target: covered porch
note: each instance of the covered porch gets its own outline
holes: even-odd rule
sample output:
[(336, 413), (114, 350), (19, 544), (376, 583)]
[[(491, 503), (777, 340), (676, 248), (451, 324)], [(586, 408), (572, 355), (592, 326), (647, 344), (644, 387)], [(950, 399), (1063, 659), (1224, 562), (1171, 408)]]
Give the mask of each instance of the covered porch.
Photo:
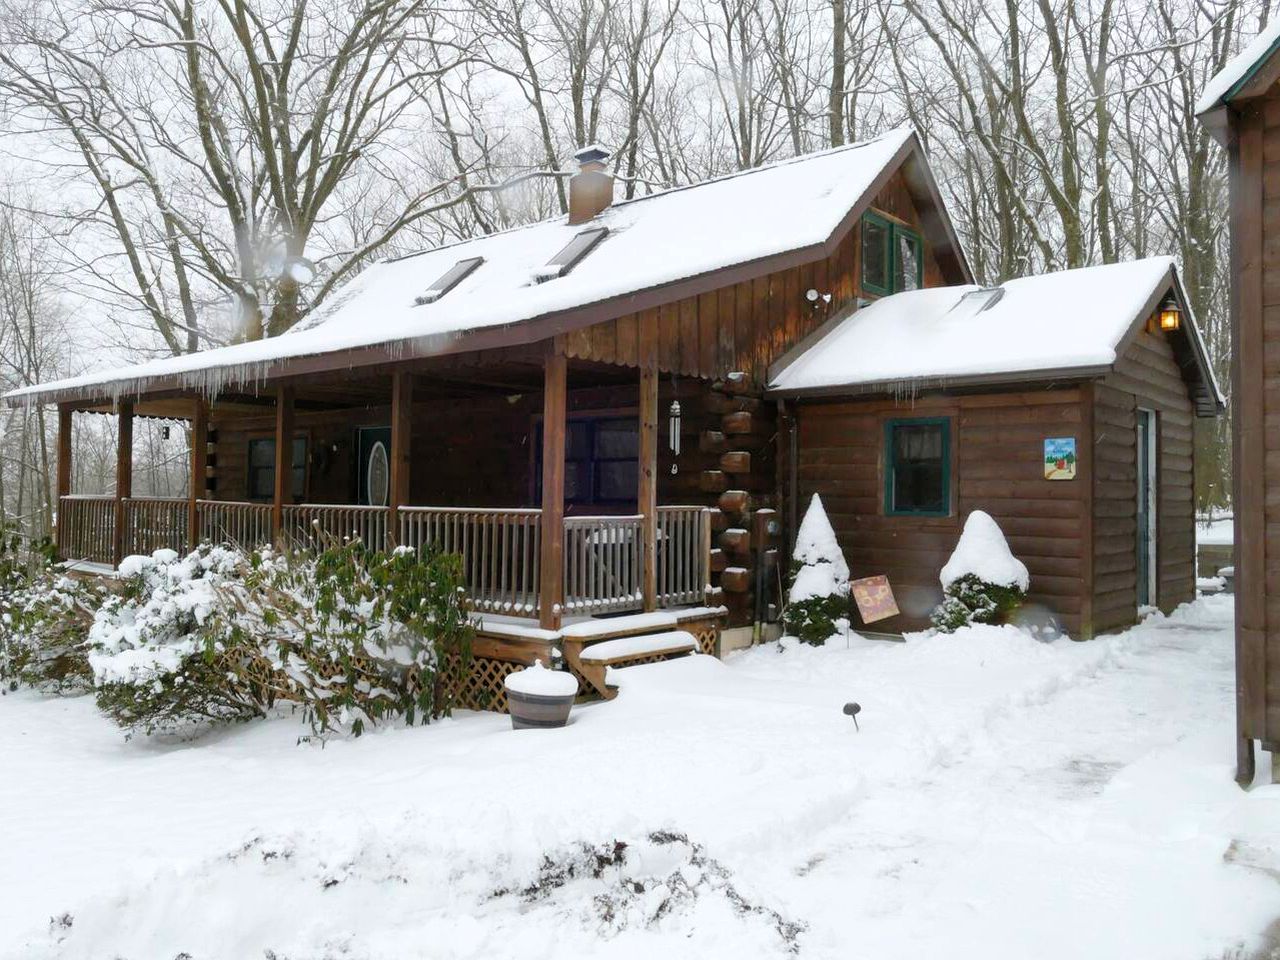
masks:
[[(551, 632), (575, 618), (704, 606), (711, 597), (712, 517), (696, 471), (679, 472), (680, 421), (660, 405), (704, 386), (696, 381), (661, 383), (656, 362), (632, 367), (573, 360), (555, 341), (266, 381), (250, 391), (171, 391), (114, 400), (63, 402), (59, 408), (57, 548), (61, 559), (116, 566), (124, 556), (163, 549), (186, 550), (201, 542), (226, 543), (246, 550), (268, 544), (309, 551), (354, 537), (374, 548), (433, 546), (461, 556), (474, 608), (494, 620), (516, 618)], [(186, 421), (190, 442), (188, 495), (179, 499), (132, 495), (133, 422), (142, 416)], [(88, 495), (71, 492), (71, 417), (84, 412), (117, 414), (118, 438), (115, 489), (110, 494)]]

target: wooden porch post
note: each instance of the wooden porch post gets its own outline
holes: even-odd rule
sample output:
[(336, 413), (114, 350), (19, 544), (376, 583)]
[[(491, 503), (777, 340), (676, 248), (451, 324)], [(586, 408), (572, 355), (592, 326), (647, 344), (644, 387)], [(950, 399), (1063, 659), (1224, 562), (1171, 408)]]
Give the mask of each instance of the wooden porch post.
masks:
[(71, 493), (72, 461), (72, 421), (73, 409), (68, 405), (60, 405), (58, 413), (58, 435), (56, 489), (56, 514), (55, 543), (57, 559), (65, 559), (64, 518), (62, 508), (62, 499)]
[(294, 388), (287, 386), (279, 386), (276, 395), (275, 448), (274, 481), (272, 515), (272, 540), (278, 547), (282, 547), (284, 523), (283, 506), (288, 502), (292, 502), (292, 492), (294, 412)]
[(194, 405), (191, 423), (189, 463), (190, 467), (188, 513), (188, 548), (193, 549), (199, 544), (201, 537), (201, 530), (198, 501), (203, 497), (206, 481), (208, 458), (207, 454), (208, 434), (208, 403), (202, 398), (197, 398), (193, 401)]
[(117, 406), (118, 429), (115, 498), (114, 502), (114, 521), (113, 564), (118, 567), (125, 555), (126, 541), (126, 519), (125, 500), (131, 496), (132, 480), (132, 453), (134, 404), (130, 401), (120, 401)]
[(558, 629), (560, 625), (564, 580), (564, 496), (567, 395), (567, 361), (557, 342), (553, 342), (545, 358), (544, 371), (540, 573), (540, 626), (545, 629)]
[(639, 405), (640, 427), (639, 431), (638, 512), (641, 517), (642, 554), (641, 558), (643, 609), (647, 612), (657, 609), (656, 555), (657, 535), (657, 472), (659, 377), (657, 362), (658, 348), (658, 328), (656, 315), (644, 312), (640, 315), (639, 342), (640, 388)]
[(389, 484), (389, 507), (387, 532), (388, 546), (393, 546), (400, 541), (399, 508), (407, 504), (410, 496), (410, 481), (413, 386), (411, 374), (406, 371), (396, 371), (392, 376), (391, 439), (390, 443), (391, 465)]

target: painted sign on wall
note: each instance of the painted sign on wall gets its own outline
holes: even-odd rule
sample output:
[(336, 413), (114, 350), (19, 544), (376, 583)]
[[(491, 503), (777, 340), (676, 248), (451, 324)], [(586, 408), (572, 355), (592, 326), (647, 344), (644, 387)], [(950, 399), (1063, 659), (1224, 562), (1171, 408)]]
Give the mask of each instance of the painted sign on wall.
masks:
[(880, 575), (852, 581), (849, 586), (864, 624), (870, 624), (899, 614), (899, 609), (886, 576)]
[(1046, 480), (1069, 480), (1075, 478), (1077, 461), (1076, 450), (1076, 437), (1046, 438), (1044, 442), (1044, 475)]

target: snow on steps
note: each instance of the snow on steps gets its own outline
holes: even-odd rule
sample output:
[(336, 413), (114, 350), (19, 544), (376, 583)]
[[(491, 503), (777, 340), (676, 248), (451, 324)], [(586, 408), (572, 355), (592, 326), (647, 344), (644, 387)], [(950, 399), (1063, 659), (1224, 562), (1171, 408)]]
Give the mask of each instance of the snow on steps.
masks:
[[(694, 634), (681, 630), (661, 630), (658, 618), (667, 618), (673, 626), (676, 618), (669, 614), (647, 614), (618, 620), (632, 622), (598, 621), (612, 626), (602, 639), (594, 639), (602, 632), (587, 630), (587, 636), (564, 635), (562, 639), (563, 654), (568, 665), (605, 699), (614, 699), (618, 688), (608, 683), (607, 674), (610, 669), (686, 655), (697, 651), (698, 643)], [(659, 626), (657, 633), (652, 630), (653, 625)]]
[(586, 641), (646, 634), (658, 630), (676, 628), (678, 621), (676, 614), (672, 612), (661, 611), (631, 615), (587, 620), (562, 627), (560, 633), (563, 638)]
[(614, 664), (629, 660), (681, 653), (691, 652), (697, 649), (697, 639), (686, 631), (670, 631), (661, 633), (618, 638), (597, 643), (585, 648), (579, 655), (584, 662)]

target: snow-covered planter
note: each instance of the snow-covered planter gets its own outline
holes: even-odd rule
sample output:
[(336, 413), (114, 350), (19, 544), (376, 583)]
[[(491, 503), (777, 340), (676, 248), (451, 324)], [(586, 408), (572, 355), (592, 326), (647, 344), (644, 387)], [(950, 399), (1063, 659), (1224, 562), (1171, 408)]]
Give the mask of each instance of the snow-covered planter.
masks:
[(356, 542), (327, 550), (315, 557), (278, 555), (267, 549), (251, 555), (205, 544), (184, 558), (170, 551), (126, 559), (124, 594), (102, 605), (89, 636), (90, 660), (100, 708), (130, 732), (178, 729), (202, 722), (227, 722), (258, 717), (280, 702), (300, 706), (315, 733), (345, 728), (357, 736), (367, 724), (400, 718), (411, 724), (447, 714), (470, 664), (471, 627), (457, 557), (402, 549), (389, 554), (368, 551)]
[(572, 673), (548, 669), (538, 660), (531, 666), (507, 675), (504, 682), (513, 729), (562, 727), (566, 724), (575, 698), (579, 689), (579, 682)]
[(52, 549), (44, 544), (29, 546), (16, 536), (0, 538), (0, 683), (11, 690), (22, 684), (55, 694), (84, 693), (92, 688), (85, 642), (95, 612), (107, 595), (106, 587), (94, 577), (82, 580), (69, 576), (55, 566)]
[(791, 584), (783, 617), (784, 633), (810, 644), (819, 645), (847, 628), (849, 608), (849, 570), (819, 496), (814, 494), (797, 533), (791, 568)]
[(932, 624), (942, 632), (951, 633), (964, 626), (976, 623), (991, 624), (1002, 623), (1022, 604), (1030, 583), (1026, 566), (1013, 555), (1001, 530), (993, 518), (983, 511), (975, 510), (968, 517), (956, 548), (939, 575), (945, 597), (932, 616)]

